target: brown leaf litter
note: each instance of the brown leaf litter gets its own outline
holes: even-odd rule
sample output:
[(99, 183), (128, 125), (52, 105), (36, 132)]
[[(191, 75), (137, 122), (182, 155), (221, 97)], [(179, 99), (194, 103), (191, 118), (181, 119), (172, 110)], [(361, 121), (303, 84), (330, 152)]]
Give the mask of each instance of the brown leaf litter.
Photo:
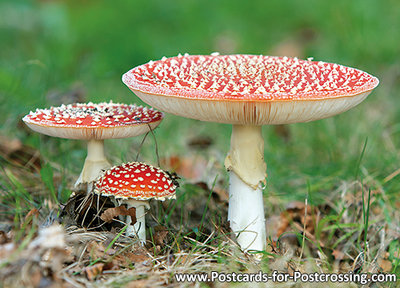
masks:
[(108, 208), (100, 215), (100, 219), (104, 221), (105, 222), (109, 223), (113, 221), (113, 219), (119, 216), (130, 216), (133, 224), (136, 223), (136, 208), (132, 207), (128, 209), (123, 205), (120, 205), (122, 206)]
[(31, 171), (40, 171), (41, 165), (41, 160), (39, 151), (33, 148), (22, 143), (19, 139), (15, 138), (11, 139), (5, 136), (0, 135), (0, 156), (13, 165), (20, 167), (26, 168)]
[[(138, 287), (183, 286), (174, 279), (174, 273), (196, 273), (214, 270), (224, 272), (238, 271), (245, 272), (256, 272), (267, 267), (271, 270), (287, 273), (299, 271), (312, 273), (316, 271), (333, 273), (392, 272), (395, 255), (388, 250), (388, 245), (399, 237), (398, 231), (385, 222), (378, 200), (385, 196), (380, 189), (371, 189), (371, 204), (370, 224), (367, 231), (368, 245), (363, 243), (364, 231), (352, 226), (362, 224), (362, 197), (361, 188), (368, 192), (369, 187), (351, 183), (338, 187), (324, 205), (307, 204), (302, 202), (291, 202), (279, 214), (266, 216), (270, 219), (275, 219), (270, 228), (278, 232), (269, 239), (267, 252), (259, 262), (240, 251), (226, 222), (227, 196), (225, 190), (216, 191), (205, 182), (189, 185), (186, 194), (178, 194), (177, 201), (153, 202), (146, 218), (148, 229), (148, 241), (142, 247), (136, 239), (127, 237), (120, 232), (125, 224), (118, 217), (134, 214), (123, 206), (116, 207), (108, 198), (77, 192), (62, 209), (61, 220), (64, 225), (41, 226), (44, 211), (32, 209), (27, 211), (23, 221), (24, 233), (16, 240), (20, 228), (19, 224), (10, 231), (0, 231), (0, 281), (7, 287), (40, 287), (52, 285), (58, 287), (114, 286)], [(396, 216), (398, 211), (385, 211)], [(293, 287), (294, 283), (287, 283), (287, 287)]]

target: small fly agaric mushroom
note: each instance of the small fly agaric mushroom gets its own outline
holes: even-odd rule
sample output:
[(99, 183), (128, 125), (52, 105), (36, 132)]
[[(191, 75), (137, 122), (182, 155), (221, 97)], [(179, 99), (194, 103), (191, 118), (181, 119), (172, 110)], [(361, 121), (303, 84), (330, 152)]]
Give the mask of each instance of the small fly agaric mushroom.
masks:
[(232, 124), (231, 149), (225, 161), (225, 166), (230, 174), (229, 203), (228, 219), (232, 229), (236, 234), (238, 243), (243, 250), (264, 250), (266, 246), (265, 222), (261, 184), (266, 182), (266, 165), (264, 159), (264, 144), (260, 126), (267, 124), (285, 124), (311, 121), (329, 117), (348, 110), (363, 101), (378, 84), (378, 79), (362, 71), (336, 64), (330, 63), (300, 60), (296, 58), (249, 55), (220, 55), (216, 53), (209, 56), (199, 55), (190, 56), (186, 54), (145, 64), (134, 68), (123, 75), (123, 82), (145, 102), (161, 110), (177, 115), (200, 120)]
[[(32, 130), (50, 136), (71, 139), (88, 140), (88, 153), (81, 173), (74, 186), (76, 186), (82, 183), (90, 183), (100, 176), (101, 170), (111, 167), (104, 154), (104, 139), (126, 138), (141, 135), (157, 127), (164, 117), (163, 113), (150, 108), (140, 106), (114, 103), (104, 103), (94, 104), (90, 102), (86, 104), (79, 103), (59, 106), (46, 109), (38, 109), (25, 116), (23, 120)], [(88, 193), (91, 189), (88, 186)]]
[(159, 168), (140, 162), (133, 162), (123, 164), (119, 166), (115, 166), (105, 171), (103, 176), (94, 183), (94, 192), (104, 196), (113, 196), (118, 201), (126, 204), (128, 209), (135, 206), (136, 212), (136, 222), (132, 227), (129, 215), (127, 221), (128, 226), (126, 230), (126, 236), (132, 236), (137, 235), (141, 242), (146, 242), (145, 219), (145, 208), (150, 208), (147, 200), (154, 199), (163, 201), (167, 199), (175, 199), (175, 194), (176, 188), (180, 186), (177, 181), (178, 177), (174, 174), (164, 171)]

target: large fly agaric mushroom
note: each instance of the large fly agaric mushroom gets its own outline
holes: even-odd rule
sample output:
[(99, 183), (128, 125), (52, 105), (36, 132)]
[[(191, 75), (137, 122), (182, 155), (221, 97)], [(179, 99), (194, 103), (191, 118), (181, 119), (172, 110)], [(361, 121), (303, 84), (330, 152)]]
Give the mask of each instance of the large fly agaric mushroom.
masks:
[(88, 153), (81, 174), (76, 182), (76, 186), (82, 183), (90, 183), (100, 176), (101, 170), (111, 167), (104, 154), (104, 139), (134, 137), (145, 133), (157, 127), (164, 117), (163, 113), (149, 108), (140, 106), (115, 103), (104, 103), (94, 104), (90, 102), (88, 104), (76, 103), (48, 109), (38, 109), (25, 116), (23, 120), (32, 130), (50, 136), (63, 138), (84, 140), (88, 141)]
[(145, 102), (161, 110), (177, 115), (200, 120), (232, 124), (231, 149), (225, 161), (225, 165), (230, 174), (229, 203), (228, 219), (240, 245), (243, 250), (264, 250), (266, 246), (265, 222), (262, 192), (262, 186), (266, 177), (266, 164), (264, 160), (264, 143), (260, 126), (268, 124), (285, 124), (311, 121), (329, 117), (348, 110), (363, 101), (378, 84), (378, 79), (362, 71), (332, 63), (300, 60), (296, 58), (247, 55), (220, 55), (216, 53), (209, 56), (197, 55), (190, 56), (186, 54), (145, 64), (134, 68), (123, 75), (123, 82)]
[(119, 166), (115, 166), (105, 171), (103, 176), (94, 183), (94, 192), (103, 196), (112, 196), (118, 201), (127, 205), (127, 208), (135, 207), (136, 211), (136, 222), (132, 227), (131, 222), (131, 217), (128, 216), (127, 222), (128, 226), (126, 230), (126, 236), (132, 236), (137, 235), (141, 242), (146, 242), (145, 219), (145, 208), (149, 208), (148, 200), (154, 199), (163, 201), (167, 199), (175, 199), (175, 191), (179, 186), (176, 175), (165, 172), (159, 168), (140, 162), (132, 162), (123, 164)]

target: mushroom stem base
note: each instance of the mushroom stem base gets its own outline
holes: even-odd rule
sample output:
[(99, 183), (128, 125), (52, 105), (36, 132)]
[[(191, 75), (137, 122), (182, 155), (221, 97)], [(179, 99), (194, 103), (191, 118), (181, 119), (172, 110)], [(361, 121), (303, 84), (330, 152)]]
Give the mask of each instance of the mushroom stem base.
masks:
[(126, 236), (130, 237), (137, 236), (140, 241), (143, 245), (146, 241), (145, 216), (145, 209), (150, 207), (147, 201), (144, 201), (131, 199), (129, 200), (125, 200), (127, 204), (127, 208), (135, 207), (136, 211), (136, 221), (137, 222), (132, 225), (131, 226), (132, 221), (131, 217), (127, 215), (127, 221), (126, 221), (128, 226), (125, 232)]
[(238, 242), (243, 251), (255, 250), (260, 251), (266, 249), (266, 237), (265, 220), (263, 202), (263, 198), (261, 184), (255, 189), (254, 189), (241, 180), (233, 171), (230, 171), (229, 205), (228, 214), (228, 219), (230, 222), (230, 226), (237, 238), (237, 242)]

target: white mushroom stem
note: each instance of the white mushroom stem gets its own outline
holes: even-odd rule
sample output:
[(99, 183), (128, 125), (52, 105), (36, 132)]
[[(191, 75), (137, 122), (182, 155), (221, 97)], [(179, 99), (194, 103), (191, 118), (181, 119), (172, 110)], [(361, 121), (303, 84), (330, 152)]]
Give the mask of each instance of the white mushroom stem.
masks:
[(265, 219), (263, 203), (262, 183), (265, 184), (266, 172), (266, 165), (264, 159), (264, 141), (262, 137), (262, 133), (261, 126), (245, 125), (233, 125), (231, 140), (231, 149), (225, 160), (225, 167), (230, 173), (229, 202), (228, 218), (231, 228), (235, 234), (240, 247), (245, 251), (252, 250), (265, 250), (266, 246), (266, 240)]
[(104, 153), (104, 140), (88, 140), (88, 153), (81, 173), (78, 179), (75, 184), (75, 187), (82, 183), (89, 183), (88, 188), (88, 193), (91, 185), (90, 183), (96, 180), (100, 176), (103, 169), (107, 169), (111, 167), (111, 164), (107, 160)]
[(136, 223), (133, 224), (135, 225), (131, 225), (132, 221), (131, 217), (127, 215), (127, 220), (126, 222), (128, 226), (125, 232), (125, 235), (130, 237), (134, 236), (138, 237), (141, 243), (145, 243), (146, 239), (145, 220), (145, 213), (146, 215), (145, 208), (149, 209), (150, 207), (148, 201), (143, 200), (128, 199), (123, 201), (127, 204), (127, 209), (134, 207), (136, 210)]

